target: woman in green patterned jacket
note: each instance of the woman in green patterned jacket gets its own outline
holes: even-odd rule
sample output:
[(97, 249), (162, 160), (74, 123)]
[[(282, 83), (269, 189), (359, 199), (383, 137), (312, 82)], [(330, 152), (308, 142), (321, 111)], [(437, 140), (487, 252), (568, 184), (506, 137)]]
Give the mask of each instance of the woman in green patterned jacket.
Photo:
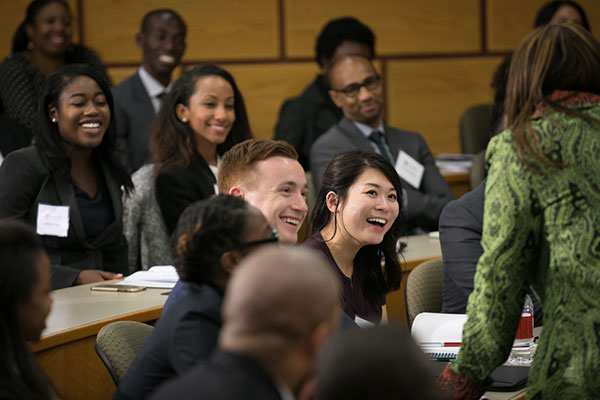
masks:
[(510, 68), (506, 105), (508, 130), (491, 140), (486, 156), (490, 169), (486, 186), (482, 245), (485, 251), (479, 261), (467, 310), (468, 320), (464, 327), (462, 347), (457, 360), (445, 369), (438, 379), (438, 385), (453, 398), (479, 399), (489, 382), (489, 374), (508, 357), (518, 325), (525, 293), (531, 285), (542, 301), (544, 309), (544, 328), (530, 372), (527, 390), (527, 399), (600, 399), (600, 43), (579, 25), (560, 24), (542, 27), (529, 34), (515, 50)]

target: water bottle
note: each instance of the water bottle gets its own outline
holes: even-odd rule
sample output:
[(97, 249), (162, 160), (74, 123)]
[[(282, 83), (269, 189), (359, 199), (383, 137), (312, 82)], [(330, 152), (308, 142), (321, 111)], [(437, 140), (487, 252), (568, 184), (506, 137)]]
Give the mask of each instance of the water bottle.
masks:
[(534, 324), (534, 310), (533, 303), (529, 295), (525, 295), (525, 300), (512, 350), (508, 360), (509, 363), (517, 365), (528, 365), (532, 362), (535, 350), (533, 330)]
[(524, 304), (519, 324), (515, 338), (514, 346), (520, 347), (524, 347), (529, 346), (533, 344), (534, 310), (533, 304), (529, 295), (526, 295)]

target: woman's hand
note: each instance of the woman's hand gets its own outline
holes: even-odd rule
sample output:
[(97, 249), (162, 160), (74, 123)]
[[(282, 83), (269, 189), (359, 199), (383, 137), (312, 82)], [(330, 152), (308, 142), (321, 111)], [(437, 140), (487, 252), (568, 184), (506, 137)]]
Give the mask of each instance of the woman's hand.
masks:
[(99, 270), (87, 269), (89, 270), (82, 270), (79, 274), (75, 282), (75, 285), (79, 285), (107, 280), (118, 279), (123, 277), (123, 274), (119, 273), (115, 273)]

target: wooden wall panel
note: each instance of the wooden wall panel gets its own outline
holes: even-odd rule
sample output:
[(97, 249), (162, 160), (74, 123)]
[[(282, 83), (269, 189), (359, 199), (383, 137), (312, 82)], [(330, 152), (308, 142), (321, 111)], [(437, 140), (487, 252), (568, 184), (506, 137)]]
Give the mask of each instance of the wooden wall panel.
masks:
[(126, 78), (133, 74), (137, 69), (137, 67), (113, 67), (108, 69), (108, 74), (112, 81), (113, 85), (117, 85)]
[[(487, 0), (487, 8), (486, 12), (487, 24), (488, 50), (508, 52), (513, 50), (527, 33), (529, 33), (533, 28), (535, 16), (540, 7), (549, 0), (531, 0), (527, 1), (517, 0)], [(596, 0), (576, 0), (585, 9), (593, 33), (597, 38), (600, 31), (600, 1)]]
[(287, 57), (313, 57), (315, 40), (323, 25), (330, 19), (348, 15), (356, 17), (372, 28), (377, 37), (376, 46), (377, 55), (465, 52), (477, 51), (481, 48), (480, 34), (480, 15), (479, 0), (430, 0), (423, 2), (388, 0), (378, 0), (370, 2), (349, 2), (345, 0), (284, 0), (285, 30)]
[(385, 82), (387, 91), (388, 111), (387, 120), (390, 126), (419, 132), (424, 136), (433, 154), (444, 152), (460, 153), (460, 145), (458, 129), (460, 117), (466, 108), (472, 104), (492, 102), (492, 92), (490, 84), (493, 73), (502, 58), (497, 56), (488, 58), (467, 58), (432, 60), (392, 61), (387, 64), (387, 81)]
[(224, 65), (223, 65), (234, 77), (238, 86), (244, 97), (252, 129), (255, 137), (265, 139), (272, 138), (280, 106), (285, 99), (300, 94), (306, 85), (313, 80), (318, 70), (314, 63), (277, 64)]
[[(32, 0), (0, 0), (0, 60), (9, 55), (11, 51), (13, 36), (19, 24), (24, 20), (27, 7)], [(79, 39), (78, 35), (77, 18), (78, 10), (76, 6), (76, 0), (67, 0), (70, 6), (73, 17), (73, 42), (77, 43)]]
[(87, 44), (96, 49), (107, 63), (138, 63), (141, 59), (141, 52), (134, 42), (134, 35), (139, 31), (139, 25), (144, 14), (153, 9), (167, 6), (179, 12), (186, 21), (188, 28), (187, 49), (183, 60), (216, 60), (276, 58), (279, 54), (279, 29), (277, 0), (251, 0), (212, 1), (172, 0), (167, 4), (162, 0), (127, 1), (119, 0), (84, 0), (84, 15), (85, 36)]

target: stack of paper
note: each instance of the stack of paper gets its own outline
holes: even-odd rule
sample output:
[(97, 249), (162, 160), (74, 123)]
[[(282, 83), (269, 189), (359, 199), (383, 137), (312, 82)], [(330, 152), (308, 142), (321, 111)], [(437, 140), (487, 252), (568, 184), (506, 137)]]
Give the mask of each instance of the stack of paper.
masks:
[(138, 271), (127, 277), (122, 281), (117, 284), (125, 285), (144, 286), (150, 288), (173, 288), (179, 279), (177, 272), (173, 266), (155, 266), (145, 271)]
[(462, 339), (462, 332), (463, 326), (467, 319), (466, 314), (421, 313), (417, 315), (413, 323), (411, 333), (413, 338), (429, 359), (454, 359), (459, 352)]
[(438, 169), (450, 172), (468, 172), (471, 168), (473, 162), (474, 154), (456, 154), (445, 153), (439, 154), (436, 158), (436, 165)]

